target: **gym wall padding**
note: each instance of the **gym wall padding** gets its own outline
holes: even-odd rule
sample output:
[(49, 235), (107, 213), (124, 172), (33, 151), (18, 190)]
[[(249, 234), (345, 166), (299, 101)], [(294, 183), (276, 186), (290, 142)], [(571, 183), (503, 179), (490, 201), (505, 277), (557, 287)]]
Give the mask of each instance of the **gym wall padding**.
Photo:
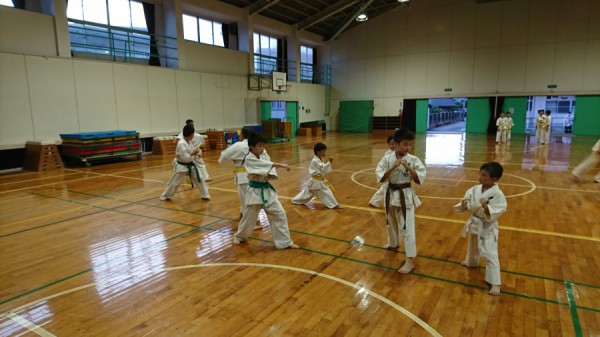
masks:
[(366, 133), (372, 131), (372, 125), (374, 105), (374, 101), (370, 100), (356, 100), (354, 101), (340, 101), (339, 124), (339, 131), (344, 132)]

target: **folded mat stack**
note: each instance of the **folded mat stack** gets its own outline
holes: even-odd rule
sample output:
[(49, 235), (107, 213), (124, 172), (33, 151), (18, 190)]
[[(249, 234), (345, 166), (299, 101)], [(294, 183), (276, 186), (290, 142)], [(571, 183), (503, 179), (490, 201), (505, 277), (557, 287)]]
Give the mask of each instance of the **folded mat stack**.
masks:
[(87, 165), (90, 165), (90, 161), (113, 158), (134, 157), (140, 160), (142, 151), (138, 132), (133, 130), (114, 130), (112, 131), (90, 132), (63, 134), (59, 134), (62, 140), (62, 149), (61, 154), (64, 159), (71, 158), (83, 162)]

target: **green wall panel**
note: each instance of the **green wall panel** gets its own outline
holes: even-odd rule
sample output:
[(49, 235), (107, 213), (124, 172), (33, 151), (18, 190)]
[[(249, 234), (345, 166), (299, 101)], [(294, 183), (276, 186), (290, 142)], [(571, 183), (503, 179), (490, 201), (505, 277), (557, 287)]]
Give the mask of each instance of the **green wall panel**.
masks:
[(491, 116), (489, 103), (489, 99), (486, 97), (480, 98), (468, 98), (468, 105), (466, 127), (466, 132), (479, 133), (487, 133), (487, 128), (490, 116)]
[(416, 132), (426, 132), (427, 130), (428, 105), (428, 99), (419, 99), (416, 103)]
[(576, 96), (576, 107), (573, 126), (573, 134), (578, 135), (589, 135), (600, 136), (600, 96)]

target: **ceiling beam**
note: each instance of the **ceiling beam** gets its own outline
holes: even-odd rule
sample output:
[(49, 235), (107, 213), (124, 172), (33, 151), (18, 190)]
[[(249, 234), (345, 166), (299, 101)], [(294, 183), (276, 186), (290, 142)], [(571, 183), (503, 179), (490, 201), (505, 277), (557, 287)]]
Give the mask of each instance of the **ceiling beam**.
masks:
[(304, 19), (298, 23), (298, 30), (301, 31), (315, 24), (320, 22), (341, 11), (355, 4), (359, 0), (340, 0), (334, 4), (315, 14), (311, 16)]
[(249, 14), (256, 14), (278, 3), (281, 0), (259, 0), (249, 6)]
[(372, 0), (367, 0), (366, 2), (362, 3), (357, 11), (353, 12), (353, 14), (347, 18), (345, 22), (325, 41), (327, 42), (331, 42), (339, 36), (356, 18), (360, 13), (364, 12), (369, 5), (374, 1)]

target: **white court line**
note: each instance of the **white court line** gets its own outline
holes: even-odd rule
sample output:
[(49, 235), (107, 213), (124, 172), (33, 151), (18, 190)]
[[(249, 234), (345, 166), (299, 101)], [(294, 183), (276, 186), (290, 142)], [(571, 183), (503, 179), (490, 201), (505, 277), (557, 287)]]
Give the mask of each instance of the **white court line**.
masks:
[[(375, 298), (388, 305), (397, 311), (401, 313), (419, 325), (432, 336), (441, 337), (442, 335), (418, 317), (403, 307), (381, 295), (374, 292), (359, 285), (334, 276), (302, 268), (281, 265), (254, 263), (206, 263), (208, 264), (189, 265), (165, 268), (160, 270), (153, 270), (128, 276), (114, 278), (106, 280), (106, 283), (113, 281), (128, 279), (135, 276), (138, 277), (145, 274), (155, 274), (167, 271), (211, 267), (236, 267), (241, 266), (271, 268), (295, 271), (329, 279), (347, 286), (356, 289), (361, 293), (365, 293)], [(18, 307), (7, 312), (0, 314), (0, 318), (6, 316), (6, 317), (17, 316), (15, 312), (21, 311), (44, 301), (94, 286), (101, 282), (95, 282), (58, 293), (29, 303)], [(55, 336), (51, 334), (40, 336)]]
[(5, 315), (23, 327), (36, 334), (40, 336), (47, 337), (55, 337), (57, 336), (51, 333), (39, 326), (27, 320), (21, 316), (13, 313), (12, 313)]

